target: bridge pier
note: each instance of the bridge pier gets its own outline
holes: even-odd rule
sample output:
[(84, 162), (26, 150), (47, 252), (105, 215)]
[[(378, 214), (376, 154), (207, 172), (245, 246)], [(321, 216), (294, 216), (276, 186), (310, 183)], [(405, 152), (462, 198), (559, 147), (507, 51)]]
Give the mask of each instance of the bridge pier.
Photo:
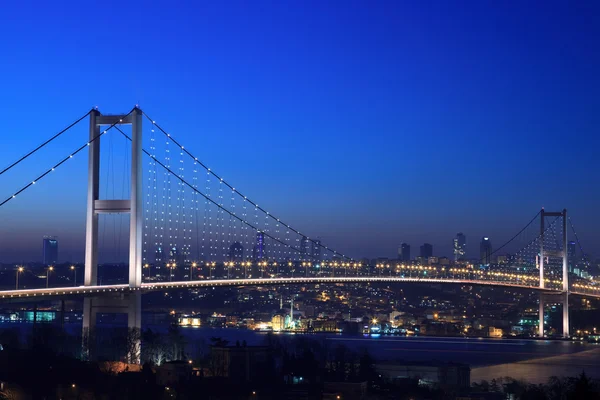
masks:
[(544, 336), (544, 322), (545, 306), (545, 302), (544, 295), (540, 293), (539, 300), (539, 315), (538, 336), (541, 338), (545, 337)]
[(95, 336), (98, 313), (117, 314), (127, 314), (128, 335), (127, 336), (127, 359), (129, 363), (139, 364), (141, 353), (141, 293), (123, 294), (117, 297), (85, 297), (83, 307), (82, 347), (84, 358), (92, 361), (96, 361), (97, 355), (95, 348), (97, 345)]
[(566, 338), (570, 338), (570, 329), (569, 306), (569, 294), (567, 291), (563, 293), (562, 306), (563, 304), (563, 319), (562, 317), (563, 323), (563, 337)]
[(557, 303), (562, 305), (562, 336), (565, 338), (570, 338), (570, 330), (569, 307), (569, 295), (567, 291), (562, 293), (558, 293), (554, 295), (544, 294), (540, 294), (539, 303), (539, 318), (538, 335), (540, 338), (544, 337), (544, 322), (545, 306), (547, 303), (551, 303), (555, 304)]

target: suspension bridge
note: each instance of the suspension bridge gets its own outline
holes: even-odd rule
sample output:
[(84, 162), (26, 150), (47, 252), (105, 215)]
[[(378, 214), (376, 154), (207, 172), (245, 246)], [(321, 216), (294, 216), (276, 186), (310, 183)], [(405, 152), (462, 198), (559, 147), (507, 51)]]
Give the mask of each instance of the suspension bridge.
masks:
[[(23, 192), (39, 187), (45, 178), (66, 168), (70, 160), (88, 150), (85, 256), (83, 285), (67, 287), (18, 288), (18, 277), (23, 267), (16, 267), (16, 289), (0, 291), (0, 300), (35, 299), (81, 295), (96, 296), (126, 294), (133, 300), (126, 304), (109, 296), (104, 300), (85, 299), (84, 326), (94, 326), (94, 314), (100, 308), (117, 310), (125, 308), (130, 315), (130, 326), (140, 327), (139, 294), (151, 291), (222, 286), (397, 282), (416, 284), (453, 284), (500, 287), (535, 291), (540, 293), (540, 321), (547, 302), (563, 303), (563, 335), (569, 337), (569, 295), (579, 295), (600, 298), (600, 284), (575, 273), (573, 262), (569, 257), (568, 231), (572, 231), (579, 247), (583, 251), (566, 209), (552, 212), (542, 209), (513, 237), (479, 262), (460, 260), (443, 265), (428, 265), (388, 261), (373, 263), (357, 260), (328, 246), (319, 239), (297, 229), (283, 219), (264, 208), (206, 165), (165, 128), (136, 106), (128, 114), (104, 115), (93, 109), (1, 171), (0, 176), (16, 167), (82, 121), (89, 117), (89, 136), (78, 147), (0, 202), (0, 214), (4, 205), (17, 200)], [(128, 264), (127, 283), (102, 285), (98, 283), (99, 240), (106, 234), (99, 228), (102, 216), (129, 214)], [(106, 189), (101, 197), (100, 139), (114, 132), (130, 144), (126, 161), (130, 168), (126, 192), (120, 198)], [(539, 326), (539, 336), (545, 335), (542, 322)]]

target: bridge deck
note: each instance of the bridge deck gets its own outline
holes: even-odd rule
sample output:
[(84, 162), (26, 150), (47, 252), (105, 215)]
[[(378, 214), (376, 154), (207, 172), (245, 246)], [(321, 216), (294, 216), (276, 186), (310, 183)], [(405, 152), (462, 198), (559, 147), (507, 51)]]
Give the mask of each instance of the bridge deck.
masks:
[[(418, 278), (387, 276), (370, 277), (353, 276), (355, 277), (310, 277), (278, 278), (228, 279), (220, 279), (189, 281), (167, 282), (145, 282), (138, 288), (133, 288), (126, 284), (95, 286), (87, 286), (14, 290), (0, 291), (0, 299), (59, 297), (81, 295), (100, 295), (141, 291), (142, 293), (163, 290), (225, 286), (248, 286), (299, 284), (324, 284), (347, 283), (375, 283), (379, 282), (392, 283), (448, 284), (502, 287), (531, 290), (549, 294), (562, 292), (558, 289), (545, 288), (508, 282), (441, 278)], [(600, 298), (600, 294), (591, 294), (571, 290), (570, 294), (582, 295)]]

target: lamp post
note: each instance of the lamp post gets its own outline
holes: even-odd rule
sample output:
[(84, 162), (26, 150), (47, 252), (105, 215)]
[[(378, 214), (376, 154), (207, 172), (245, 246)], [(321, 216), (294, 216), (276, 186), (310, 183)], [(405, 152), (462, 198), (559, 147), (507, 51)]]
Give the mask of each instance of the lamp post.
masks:
[(173, 281), (172, 280), (172, 276), (171, 265), (172, 264), (168, 263), (166, 265), (168, 272), (169, 278), (169, 282)]
[(74, 274), (74, 286), (77, 286), (77, 282), (76, 267), (73, 265), (71, 265), (70, 268), (73, 272)]
[(19, 274), (24, 271), (24, 268), (21, 266), (19, 266), (16, 271), (16, 288), (18, 291), (19, 281)]
[(54, 269), (54, 267), (53, 266), (49, 266), (47, 269), (46, 282), (46, 288), (50, 287), (49, 286), (49, 279), (50, 271), (51, 273)]
[(193, 270), (197, 267), (197, 263), (195, 262), (193, 262), (190, 269), (190, 281), (194, 280), (193, 279)]

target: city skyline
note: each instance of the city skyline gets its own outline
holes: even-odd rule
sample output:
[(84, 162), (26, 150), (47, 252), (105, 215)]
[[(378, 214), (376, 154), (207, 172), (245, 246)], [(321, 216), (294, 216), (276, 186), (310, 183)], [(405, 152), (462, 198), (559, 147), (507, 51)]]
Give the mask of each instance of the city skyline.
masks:
[[(148, 24), (137, 22), (135, 31), (125, 20), (145, 21), (160, 17), (157, 8), (124, 6), (120, 15), (97, 9), (92, 20), (64, 12), (59, 15), (47, 4), (31, 10), (20, 4), (8, 5), (0, 30), (6, 36), (22, 36), (19, 46), (7, 41), (1, 48), (12, 60), (0, 66), (0, 73), (11, 78), (3, 90), (11, 95), (1, 101), (6, 132), (12, 132), (11, 147), (0, 150), (6, 165), (95, 105), (104, 113), (122, 112), (137, 104), (154, 115), (210, 166), (299, 229), (354, 257), (393, 256), (399, 243), (432, 243), (440, 255), (453, 256), (452, 236), (462, 230), (471, 238), (488, 236), (500, 243), (543, 206), (556, 211), (567, 207), (588, 253), (597, 254), (598, 233), (595, 227), (593, 199), (599, 195), (592, 171), (597, 141), (594, 116), (599, 100), (592, 96), (600, 86), (596, 71), (600, 61), (594, 40), (600, 28), (586, 23), (588, 12), (565, 5), (546, 9), (549, 19), (537, 14), (535, 5), (507, 4), (493, 6), (473, 3), (470, 14), (441, 5), (426, 11), (415, 5), (357, 5), (343, 9), (315, 3), (319, 16), (305, 14), (302, 7), (273, 5), (267, 9), (245, 5), (245, 15), (232, 15), (221, 5), (189, 5), (173, 11), (180, 20), (176, 25), (166, 20), (169, 44)], [(39, 238), (50, 231), (61, 238), (61, 259), (82, 260), (85, 211), (85, 156), (78, 156), (62, 171), (1, 208), (0, 255), (12, 261), (39, 257)], [(2, 175), (2, 196), (8, 196), (87, 135), (85, 122), (75, 133), (25, 164), (24, 169)], [(144, 39), (109, 68), (96, 62), (96, 54), (74, 33), (80, 25), (116, 19), (114, 31), (91, 31), (88, 40), (109, 44), (134, 36)], [(564, 58), (555, 46), (568, 47), (571, 56)], [(123, 257), (113, 244), (108, 259)], [(39, 108), (40, 118), (29, 118), (32, 105)], [(48, 63), (43, 70), (35, 67), (41, 56)], [(198, 24), (190, 15), (202, 15), (207, 24)], [(296, 64), (281, 56), (281, 51), (299, 60)], [(153, 68), (139, 70), (139, 59)], [(65, 27), (60, 32), (49, 28), (57, 23)], [(219, 41), (198, 41), (217, 34)], [(159, 56), (147, 57), (148, 45)], [(558, 31), (554, 20), (564, 21)], [(93, 75), (94, 84), (83, 90)], [(45, 209), (36, 205), (44, 197)], [(576, 133), (578, 140), (564, 140)]]

